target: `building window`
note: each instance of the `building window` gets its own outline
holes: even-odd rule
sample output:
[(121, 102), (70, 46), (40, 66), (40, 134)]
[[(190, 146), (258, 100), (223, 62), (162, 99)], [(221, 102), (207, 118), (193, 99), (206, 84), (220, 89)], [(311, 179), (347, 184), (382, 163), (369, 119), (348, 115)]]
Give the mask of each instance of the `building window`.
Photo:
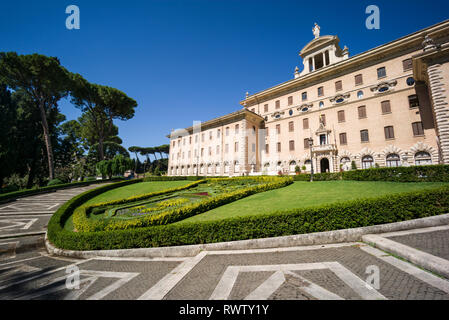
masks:
[(278, 99), (275, 103), (275, 108), (278, 109), (280, 108), (280, 102)]
[(229, 144), (225, 144), (225, 153), (228, 153), (229, 151)]
[(418, 97), (415, 93), (415, 95), (412, 95), (408, 96), (409, 106), (409, 108), (415, 108), (419, 107), (419, 102)]
[(416, 136), (423, 136), (424, 134), (424, 130), (422, 122), (414, 122), (413, 124), (412, 122), (413, 135)]
[(386, 77), (386, 68), (384, 67), (379, 68), (377, 69), (377, 73), (378, 79), (380, 79)]
[(294, 130), (294, 123), (295, 122), (291, 121), (289, 123), (289, 132), (293, 132)]
[(221, 131), (219, 128), (217, 131), (217, 138), (220, 138), (221, 132)]
[(265, 146), (265, 150), (266, 154), (269, 154), (269, 144), (266, 144)]
[(305, 138), (304, 141), (304, 149), (309, 149), (309, 138)]
[(209, 131), (209, 139), (212, 140), (213, 136), (213, 135), (212, 131)]
[(367, 106), (359, 106), (358, 109), (358, 115), (359, 119), (367, 118), (366, 107)]
[(176, 141), (173, 141), (173, 147), (175, 147)]
[(372, 156), (364, 156), (362, 159), (362, 169), (368, 169), (374, 167), (374, 161)]
[(323, 87), (319, 87), (318, 90), (318, 97), (320, 97), (324, 95), (324, 88)]
[(189, 140), (189, 144), (193, 143), (192, 142), (192, 137), (190, 135)]
[(239, 133), (239, 124), (236, 124), (235, 127), (235, 134), (238, 135)]
[(308, 118), (304, 118), (303, 121), (303, 129), (309, 129), (309, 123)]
[(302, 101), (306, 101), (307, 99), (307, 92), (303, 92), (301, 96), (302, 97)]
[(205, 136), (204, 132), (201, 136), (201, 141), (204, 142), (205, 140)]
[(277, 144), (277, 152), (281, 152), (281, 144), (279, 141)]
[(393, 139), (394, 139), (394, 130), (393, 126), (388, 126), (384, 127), (385, 138), (386, 140)]
[(208, 151), (209, 156), (212, 156), (212, 147), (210, 147), (209, 146)]
[(362, 74), (359, 74), (355, 76), (355, 84), (356, 86), (364, 84), (363, 83), (363, 78)]
[(320, 101), (319, 106), (319, 108), (323, 108), (324, 106), (324, 102), (322, 101)]
[(336, 82), (335, 83), (335, 87), (336, 91), (341, 91), (343, 89), (342, 86), (342, 82), (341, 80)]
[(277, 124), (276, 126), (276, 130), (277, 134), (280, 134), (280, 124)]
[(363, 90), (362, 92), (361, 90), (357, 92), (357, 97), (358, 99), (362, 99), (364, 95)]
[(410, 57), (409, 59), (403, 60), (403, 71), (406, 71), (412, 69), (413, 65), (412, 60)]
[(288, 98), (288, 105), (292, 105), (293, 103), (293, 98), (294, 97), (290, 96)]
[(289, 168), (290, 172), (295, 172), (296, 164), (296, 160), (295, 162), (294, 160), (289, 163)]
[(431, 165), (432, 163), (431, 155), (428, 152), (422, 151), (415, 153), (415, 165)]
[(347, 145), (347, 137), (346, 133), (341, 133), (339, 134), (340, 144), (343, 145)]
[(320, 115), (320, 123), (322, 123), (325, 127), (326, 125), (326, 118), (324, 114)]
[(406, 79), (406, 82), (408, 86), (413, 86), (415, 83), (415, 79), (412, 77), (410, 77)]
[(201, 148), (201, 157), (205, 156), (204, 155), (204, 148)]
[(383, 101), (382, 100), (381, 105), (382, 114), (386, 114), (391, 113), (391, 108), (390, 101)]
[(238, 148), (239, 146), (238, 142), (235, 142), (235, 150), (233, 151), (238, 152)]
[(268, 104), (265, 104), (264, 107), (264, 112), (268, 112)]
[(343, 110), (339, 110), (337, 114), (338, 114), (338, 122), (345, 122), (345, 111)]
[(312, 58), (309, 58), (309, 72), (312, 72), (313, 70), (313, 62)]
[(225, 132), (226, 130), (226, 136), (229, 136), (229, 127), (226, 127)]
[(289, 143), (289, 149), (290, 151), (294, 151), (295, 149), (294, 140), (290, 140)]
[(220, 152), (220, 147), (218, 144), (216, 147), (216, 154), (218, 155)]
[(387, 167), (400, 167), (401, 165), (401, 163), (399, 155), (395, 154), (388, 154), (386, 158), (386, 163)]
[(369, 137), (368, 130), (366, 129), (360, 131), (361, 138), (361, 142), (369, 142)]
[(289, 115), (292, 116), (293, 115), (293, 111), (291, 108), (289, 111)]

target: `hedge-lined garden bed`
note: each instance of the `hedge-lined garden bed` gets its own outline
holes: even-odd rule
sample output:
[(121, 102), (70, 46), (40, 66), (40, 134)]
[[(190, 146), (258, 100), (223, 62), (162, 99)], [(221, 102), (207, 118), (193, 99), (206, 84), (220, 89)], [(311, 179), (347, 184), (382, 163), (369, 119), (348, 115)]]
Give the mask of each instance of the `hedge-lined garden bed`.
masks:
[[(73, 232), (63, 229), (64, 223), (73, 211), (89, 199), (105, 191), (95, 189), (93, 194), (89, 191), (74, 198), (62, 206), (51, 219), (48, 228), (49, 240), (57, 247), (66, 249), (77, 250), (120, 249), (130, 248), (168, 246), (218, 242), (270, 237), (360, 227), (395, 222), (447, 213), (449, 208), (449, 185), (422, 191), (404, 193), (368, 199), (363, 199), (331, 204), (323, 206), (288, 210), (244, 217), (237, 217), (215, 221), (209, 221), (198, 223), (171, 224), (128, 229), (91, 232)], [(104, 187), (115, 186), (116, 184)]]

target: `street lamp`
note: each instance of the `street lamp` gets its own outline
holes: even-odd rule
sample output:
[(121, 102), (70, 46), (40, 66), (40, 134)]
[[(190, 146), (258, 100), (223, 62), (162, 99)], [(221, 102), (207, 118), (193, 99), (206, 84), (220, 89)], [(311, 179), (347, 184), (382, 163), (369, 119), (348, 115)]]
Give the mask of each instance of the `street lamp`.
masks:
[(313, 182), (313, 173), (314, 175), (313, 166), (313, 154), (312, 150), (313, 144), (313, 139), (311, 138), (309, 138), (308, 141), (311, 157), (311, 171), (310, 182)]

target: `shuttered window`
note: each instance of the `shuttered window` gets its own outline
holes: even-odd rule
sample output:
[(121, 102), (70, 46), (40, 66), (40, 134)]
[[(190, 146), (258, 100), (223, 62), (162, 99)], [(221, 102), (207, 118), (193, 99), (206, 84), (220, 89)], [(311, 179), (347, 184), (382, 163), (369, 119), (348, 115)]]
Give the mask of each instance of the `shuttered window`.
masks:
[(422, 122), (414, 122), (413, 124), (412, 122), (413, 135), (416, 136), (420, 136), (424, 135), (424, 130)]
[(336, 82), (335, 83), (335, 87), (336, 91), (341, 91), (342, 89), (342, 82), (341, 80)]
[(340, 144), (342, 145), (346, 145), (347, 143), (347, 138), (346, 133), (340, 133), (339, 136), (340, 140)]
[(290, 96), (288, 98), (288, 105), (292, 105), (293, 103), (293, 98), (294, 97)]
[(309, 140), (310, 139), (306, 138), (304, 140), (304, 149), (309, 149)]
[(358, 113), (359, 119), (366, 118), (367, 116), (366, 110), (366, 106), (362, 106), (358, 107)]
[(304, 118), (303, 121), (303, 129), (309, 129), (309, 123), (308, 118)]
[(277, 134), (280, 134), (280, 124), (277, 124), (276, 126), (276, 130)]
[(290, 122), (289, 123), (289, 132), (293, 132), (294, 130), (294, 122), (292, 121)]
[(363, 78), (362, 74), (359, 74), (355, 76), (355, 84), (356, 86), (359, 85), (363, 84)]
[(277, 152), (281, 152), (281, 144), (279, 141), (277, 144)]
[(324, 88), (323, 87), (319, 87), (318, 90), (318, 97), (320, 97), (324, 95)]
[(394, 131), (393, 126), (386, 126), (385, 128), (384, 126), (385, 139), (394, 139)]
[(412, 63), (412, 59), (410, 57), (409, 59), (403, 60), (403, 71), (406, 71), (412, 69), (413, 65)]
[(383, 114), (390, 113), (391, 113), (391, 108), (390, 101), (385, 101), (381, 102), (381, 109)]
[(367, 142), (369, 141), (369, 137), (368, 130), (364, 129), (366, 130), (362, 130), (360, 131), (361, 137), (361, 141), (363, 142)]
[(344, 110), (339, 110), (337, 114), (338, 114), (338, 122), (345, 122), (345, 114)]
[(275, 108), (278, 109), (280, 108), (280, 102), (278, 99), (275, 103)]
[(289, 143), (289, 149), (290, 151), (294, 151), (295, 149), (294, 140), (290, 140)]

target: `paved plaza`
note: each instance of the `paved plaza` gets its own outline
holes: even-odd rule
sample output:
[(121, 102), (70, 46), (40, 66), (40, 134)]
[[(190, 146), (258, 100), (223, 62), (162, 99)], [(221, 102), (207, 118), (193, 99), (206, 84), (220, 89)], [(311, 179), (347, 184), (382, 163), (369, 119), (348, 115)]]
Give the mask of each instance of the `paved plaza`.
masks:
[[(17, 299), (21, 300), (40, 299), (136, 299), (167, 300), (180, 299), (203, 300), (287, 300), (361, 300), (449, 300), (449, 281), (438, 274), (426, 271), (421, 268), (362, 242), (252, 250), (204, 251), (193, 257), (165, 258), (116, 258), (102, 257), (87, 259), (76, 259), (51, 256), (45, 251), (43, 235), (50, 216), (63, 202), (84, 191), (96, 187), (94, 186), (59, 191), (20, 199), (0, 206), (0, 295), (0, 299)], [(443, 226), (435, 229), (413, 231), (386, 235), (388, 239), (438, 257), (442, 259), (448, 259), (448, 245), (449, 227)], [(79, 270), (79, 287), (73, 287), (73, 280)]]

